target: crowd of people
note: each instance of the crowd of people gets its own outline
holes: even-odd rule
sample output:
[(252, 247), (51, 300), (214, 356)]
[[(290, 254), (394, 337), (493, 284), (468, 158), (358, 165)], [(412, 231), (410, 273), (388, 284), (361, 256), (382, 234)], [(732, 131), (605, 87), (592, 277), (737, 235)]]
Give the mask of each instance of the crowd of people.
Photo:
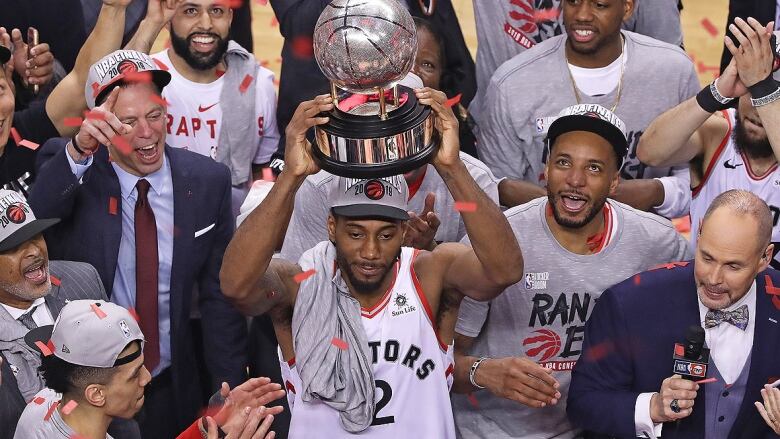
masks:
[[(334, 97), (310, 50), (315, 22), (330, 1), (270, 0), (285, 39), (278, 96), (274, 75), (253, 56), (248, 3), (219, 0), (62, 0), (26, 0), (0, 23), (0, 438), (235, 439), (376, 437), (381, 438), (768, 438), (780, 436), (780, 200), (780, 77), (774, 15), (731, 8), (721, 76), (702, 88), (683, 45), (678, 0), (473, 0), (479, 48), (475, 61), (468, 51), (451, 0), (397, 0), (413, 14), (418, 44), (413, 70), (401, 81), (434, 116), (438, 145), (428, 165), (393, 177), (349, 178), (327, 173), (314, 156), (311, 132), (335, 109), (349, 112), (345, 91)], [(691, 217), (690, 238), (682, 236), (669, 219)], [(163, 28), (170, 33), (170, 46), (156, 53), (149, 53)], [(70, 35), (52, 23), (59, 12), (79, 31)]]

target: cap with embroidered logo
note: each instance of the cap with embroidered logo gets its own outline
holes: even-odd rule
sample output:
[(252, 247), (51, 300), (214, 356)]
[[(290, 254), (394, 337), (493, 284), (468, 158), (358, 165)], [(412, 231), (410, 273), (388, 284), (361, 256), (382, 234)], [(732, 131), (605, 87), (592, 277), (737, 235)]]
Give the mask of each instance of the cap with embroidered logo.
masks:
[(149, 80), (155, 83), (160, 93), (171, 80), (170, 73), (158, 67), (152, 58), (147, 54), (133, 50), (117, 50), (102, 58), (91, 66), (85, 87), (85, 95), (89, 109), (96, 107), (116, 86), (129, 82), (141, 81), (143, 72), (149, 72)]
[(387, 218), (395, 220), (408, 220), (408, 186), (402, 175), (381, 178), (357, 179), (336, 176), (337, 182), (330, 194), (330, 204), (334, 214), (347, 217), (374, 217)]
[(33, 238), (37, 235), (60, 221), (59, 219), (37, 219), (29, 205), (23, 196), (17, 192), (3, 189), (0, 192), (0, 253), (12, 249)]

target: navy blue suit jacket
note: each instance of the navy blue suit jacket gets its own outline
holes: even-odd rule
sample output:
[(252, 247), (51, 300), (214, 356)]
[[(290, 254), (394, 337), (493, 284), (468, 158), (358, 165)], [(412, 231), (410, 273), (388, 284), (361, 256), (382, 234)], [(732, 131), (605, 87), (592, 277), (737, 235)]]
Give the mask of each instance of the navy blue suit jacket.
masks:
[[(205, 356), (212, 379), (213, 393), (221, 381), (227, 381), (232, 387), (243, 382), (247, 363), (247, 332), (245, 318), (224, 298), (219, 285), (219, 273), (225, 249), (233, 234), (234, 224), (231, 212), (231, 185), (229, 171), (227, 167), (199, 154), (166, 146), (165, 153), (170, 164), (174, 197), (174, 234), (170, 289), (172, 376), (177, 401), (172, 401), (171, 407), (182, 430), (194, 420), (200, 407), (201, 396), (192, 337), (189, 323), (193, 290), (197, 286), (202, 320)], [(62, 218), (62, 222), (46, 232), (50, 258), (88, 262), (96, 268), (110, 298), (116, 269), (122, 229), (122, 200), (119, 180), (108, 159), (107, 149), (102, 147), (95, 154), (93, 163), (79, 182), (71, 170), (66, 157), (66, 139), (54, 138), (46, 142), (38, 152), (38, 170), (40, 177), (32, 188), (29, 201), (38, 218)], [(194, 234), (212, 224), (214, 228), (196, 238)]]
[[(605, 291), (598, 301), (585, 327), (583, 352), (573, 371), (567, 406), (568, 417), (575, 426), (608, 436), (635, 438), (634, 410), (637, 396), (644, 392), (658, 392), (664, 379), (673, 375), (673, 350), (675, 342), (683, 342), (689, 326), (700, 325), (698, 302), (693, 272), (694, 262), (681, 266), (669, 266), (640, 274), (639, 285), (631, 278)], [(780, 272), (769, 269), (757, 275), (756, 313), (754, 339), (746, 392), (738, 415), (729, 434), (729, 439), (776, 438), (754, 406), (754, 401), (762, 401), (760, 389), (780, 376), (780, 311), (772, 302), (772, 285), (780, 287)], [(662, 438), (704, 438), (705, 394), (708, 389), (706, 384), (700, 386), (691, 416), (680, 421), (663, 424)], [(767, 291), (767, 279), (772, 280)]]

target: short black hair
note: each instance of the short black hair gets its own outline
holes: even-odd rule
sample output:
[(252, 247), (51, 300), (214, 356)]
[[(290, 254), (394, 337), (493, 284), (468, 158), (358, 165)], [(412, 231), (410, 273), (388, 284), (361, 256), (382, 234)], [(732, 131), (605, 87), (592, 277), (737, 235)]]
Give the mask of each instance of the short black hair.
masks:
[(82, 392), (89, 384), (98, 384), (107, 385), (117, 372), (117, 367), (106, 368), (83, 366), (73, 364), (65, 361), (54, 355), (49, 355), (42, 358), (42, 363), (39, 369), (44, 379), (46, 386), (59, 393), (64, 394), (75, 392)]

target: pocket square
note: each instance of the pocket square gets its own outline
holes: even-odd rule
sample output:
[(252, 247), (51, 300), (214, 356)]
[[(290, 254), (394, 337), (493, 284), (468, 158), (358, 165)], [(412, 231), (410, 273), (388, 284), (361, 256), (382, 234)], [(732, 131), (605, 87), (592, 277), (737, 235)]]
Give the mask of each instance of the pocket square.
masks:
[(195, 232), (194, 237), (196, 238), (206, 233), (215, 227), (215, 223), (212, 223), (212, 224), (200, 230)]

